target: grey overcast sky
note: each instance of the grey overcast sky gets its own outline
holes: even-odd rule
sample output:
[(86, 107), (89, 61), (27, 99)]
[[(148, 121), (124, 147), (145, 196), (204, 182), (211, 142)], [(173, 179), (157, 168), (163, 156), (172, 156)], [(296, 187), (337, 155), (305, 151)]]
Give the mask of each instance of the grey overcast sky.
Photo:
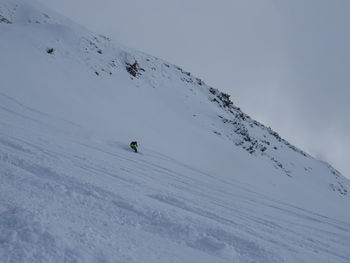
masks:
[(201, 78), (209, 85), (231, 94), (233, 101), (252, 117), (276, 130), (279, 134), (297, 146), (318, 158), (329, 162), (346, 176), (350, 178), (350, 160), (348, 152), (350, 148), (350, 119), (348, 115), (350, 108), (350, 0), (160, 0), (39, 0), (46, 5), (94, 31), (107, 35), (118, 42), (161, 58), (180, 66)]

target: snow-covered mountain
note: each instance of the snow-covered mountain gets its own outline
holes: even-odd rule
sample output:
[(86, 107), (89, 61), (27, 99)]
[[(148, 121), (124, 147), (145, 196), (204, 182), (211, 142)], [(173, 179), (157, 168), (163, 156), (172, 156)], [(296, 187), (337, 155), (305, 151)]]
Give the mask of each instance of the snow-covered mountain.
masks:
[[(262, 262), (350, 262), (350, 242), (349, 181), (328, 164), (315, 159), (281, 138), (277, 133), (243, 113), (230, 99), (229, 95), (209, 86), (179, 67), (157, 58), (123, 46), (104, 36), (92, 32), (31, 0), (0, 0), (0, 262)], [(140, 153), (136, 154), (128, 147), (131, 140), (138, 140)]]

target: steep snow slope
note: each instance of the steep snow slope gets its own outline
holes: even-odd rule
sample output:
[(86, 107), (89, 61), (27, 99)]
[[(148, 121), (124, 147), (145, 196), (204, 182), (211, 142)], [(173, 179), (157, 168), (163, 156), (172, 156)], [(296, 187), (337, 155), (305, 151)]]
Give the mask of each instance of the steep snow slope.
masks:
[[(95, 34), (48, 10), (33, 1), (0, 0), (0, 252), (1, 262), (350, 262), (349, 181), (327, 164), (316, 160), (282, 139), (278, 134), (247, 116), (230, 101), (229, 97), (173, 65), (161, 60), (115, 43), (103, 36)], [(129, 151), (128, 143), (135, 139), (140, 142), (140, 155)]]

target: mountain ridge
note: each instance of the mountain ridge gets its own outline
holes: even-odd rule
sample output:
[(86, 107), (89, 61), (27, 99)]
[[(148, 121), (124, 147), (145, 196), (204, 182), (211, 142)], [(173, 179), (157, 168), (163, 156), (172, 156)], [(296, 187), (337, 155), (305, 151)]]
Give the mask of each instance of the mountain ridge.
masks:
[[(252, 119), (232, 102), (229, 95), (207, 85), (203, 81), (171, 63), (123, 46), (102, 35), (96, 34), (45, 8), (36, 2), (0, 0), (0, 54), (1, 58), (0, 121), (0, 199), (0, 239), (3, 245), (0, 249), (0, 256), (7, 262), (146, 262), (233, 262), (347, 262), (350, 258), (348, 251), (350, 227), (348, 221), (349, 181), (330, 165), (319, 161), (290, 144), (270, 128)], [(128, 143), (136, 138), (140, 143), (140, 154), (135, 155), (129, 148)]]

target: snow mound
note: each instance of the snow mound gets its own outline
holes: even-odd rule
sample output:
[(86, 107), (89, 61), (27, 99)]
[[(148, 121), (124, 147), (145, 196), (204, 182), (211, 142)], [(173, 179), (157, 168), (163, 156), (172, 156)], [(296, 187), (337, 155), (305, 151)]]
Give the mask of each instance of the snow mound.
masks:
[(5, 23), (9, 24), (16, 23), (25, 23), (48, 24), (66, 24), (71, 23), (68, 19), (61, 16), (52, 11), (45, 8), (39, 3), (35, 1), (13, 0), (0, 0), (0, 23)]

